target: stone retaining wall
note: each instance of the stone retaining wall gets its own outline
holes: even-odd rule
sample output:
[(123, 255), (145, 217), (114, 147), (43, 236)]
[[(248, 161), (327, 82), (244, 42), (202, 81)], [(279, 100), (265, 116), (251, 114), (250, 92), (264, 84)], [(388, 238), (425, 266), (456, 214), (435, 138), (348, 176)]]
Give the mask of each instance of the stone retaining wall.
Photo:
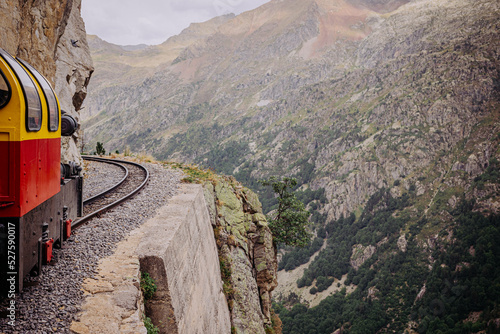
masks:
[(98, 280), (87, 279), (83, 287), (88, 296), (78, 320), (72, 324), (71, 330), (76, 333), (147, 333), (141, 319), (144, 313), (139, 283), (140, 271), (147, 272), (157, 281), (158, 291), (147, 306), (153, 320), (160, 327), (161, 333), (195, 334), (200, 333), (230, 333), (231, 329), (230, 317), (226, 299), (223, 294), (218, 255), (208, 212), (201, 185), (183, 185), (179, 189), (178, 194), (169, 200), (168, 204), (159, 210), (158, 214), (136, 230), (132, 231), (127, 239), (119, 243), (115, 254), (100, 262)]

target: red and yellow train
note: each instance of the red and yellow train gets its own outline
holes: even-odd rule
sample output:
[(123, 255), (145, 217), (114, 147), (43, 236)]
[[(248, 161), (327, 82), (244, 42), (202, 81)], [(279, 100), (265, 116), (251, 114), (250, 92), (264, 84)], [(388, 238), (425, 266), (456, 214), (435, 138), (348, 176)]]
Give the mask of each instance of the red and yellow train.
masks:
[(61, 135), (72, 136), (78, 124), (69, 114), (62, 114), (58, 100), (48, 81), (28, 63), (12, 56), (0, 47), (0, 270), (0, 288), (3, 295), (22, 290), (24, 277), (30, 273), (35, 275), (40, 273), (41, 265), (50, 261), (52, 257), (52, 246), (58, 247), (71, 233), (71, 220), (81, 216), (82, 204), (82, 178), (80, 174), (81, 168), (73, 163), (61, 165)]

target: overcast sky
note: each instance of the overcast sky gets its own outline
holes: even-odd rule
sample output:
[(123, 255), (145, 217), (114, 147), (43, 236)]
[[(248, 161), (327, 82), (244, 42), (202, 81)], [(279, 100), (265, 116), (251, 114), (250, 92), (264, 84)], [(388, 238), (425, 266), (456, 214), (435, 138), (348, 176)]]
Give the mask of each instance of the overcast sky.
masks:
[(149, 44), (160, 44), (170, 37), (179, 33), (191, 23), (196, 22), (203, 22), (217, 16), (229, 13), (238, 14), (245, 11), (253, 9), (269, 1), (270, 0), (138, 0), (82, 0), (82, 16), (85, 22), (87, 33), (96, 35), (105, 40), (112, 43), (122, 45)]

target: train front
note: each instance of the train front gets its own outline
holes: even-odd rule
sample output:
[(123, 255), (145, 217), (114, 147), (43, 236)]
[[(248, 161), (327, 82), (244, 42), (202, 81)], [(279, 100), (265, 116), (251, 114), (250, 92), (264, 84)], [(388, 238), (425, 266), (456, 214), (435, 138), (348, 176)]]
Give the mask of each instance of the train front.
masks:
[(81, 193), (82, 183), (77, 171), (71, 171), (74, 182), (67, 186), (69, 180), (65, 181), (60, 174), (66, 174), (68, 167), (61, 167), (61, 114), (58, 100), (47, 80), (29, 64), (15, 58), (0, 48), (0, 265), (1, 293), (5, 295), (22, 289), (24, 277), (29, 273), (39, 274), (43, 263), (49, 262), (52, 256), (52, 247), (60, 244), (67, 236), (67, 221), (78, 216), (81, 208)]

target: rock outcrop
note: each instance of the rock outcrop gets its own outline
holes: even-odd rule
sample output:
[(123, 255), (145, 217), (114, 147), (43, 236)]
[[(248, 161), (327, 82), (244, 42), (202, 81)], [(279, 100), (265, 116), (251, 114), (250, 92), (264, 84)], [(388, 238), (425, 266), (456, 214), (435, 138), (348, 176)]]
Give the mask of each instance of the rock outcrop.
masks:
[[(92, 61), (86, 39), (86, 34), (84, 24), (80, 14), (81, 0), (16, 1), (10, 0), (0, 3), (0, 33), (2, 37), (0, 46), (10, 53), (27, 61), (40, 71), (51, 83), (55, 90), (61, 104), (61, 108), (74, 116), (79, 120), (79, 113), (93, 69)], [(62, 161), (80, 161), (79, 150), (81, 130), (71, 138), (65, 138), (62, 142)]]
[(352, 267), (356, 270), (358, 270), (364, 262), (365, 262), (375, 253), (376, 249), (376, 247), (371, 245), (367, 246), (366, 247), (360, 244), (358, 244), (353, 246), (352, 253), (350, 260), (350, 263)]
[[(68, 15), (66, 28), (58, 43), (55, 55), (56, 65), (55, 88), (62, 109), (73, 115), (80, 122), (80, 110), (83, 102), (87, 94), (87, 88), (91, 76), (94, 70), (90, 53), (86, 38), (86, 33), (84, 23), (80, 15), (81, 5), (81, 0), (74, 0)], [(81, 161), (80, 154), (81, 147), (83, 144), (83, 131), (81, 128), (71, 137), (62, 138), (62, 159), (65, 161)]]
[(276, 250), (273, 243), (272, 236), (265, 217), (262, 212), (262, 207), (255, 193), (244, 187), (233, 178), (221, 177), (212, 182), (205, 183), (205, 197), (208, 204), (212, 224), (214, 228), (219, 254), (224, 285), (224, 289), (229, 305), (232, 326), (236, 333), (265, 333), (265, 329), (272, 326), (271, 321), (271, 293), (277, 285), (277, 267)]

